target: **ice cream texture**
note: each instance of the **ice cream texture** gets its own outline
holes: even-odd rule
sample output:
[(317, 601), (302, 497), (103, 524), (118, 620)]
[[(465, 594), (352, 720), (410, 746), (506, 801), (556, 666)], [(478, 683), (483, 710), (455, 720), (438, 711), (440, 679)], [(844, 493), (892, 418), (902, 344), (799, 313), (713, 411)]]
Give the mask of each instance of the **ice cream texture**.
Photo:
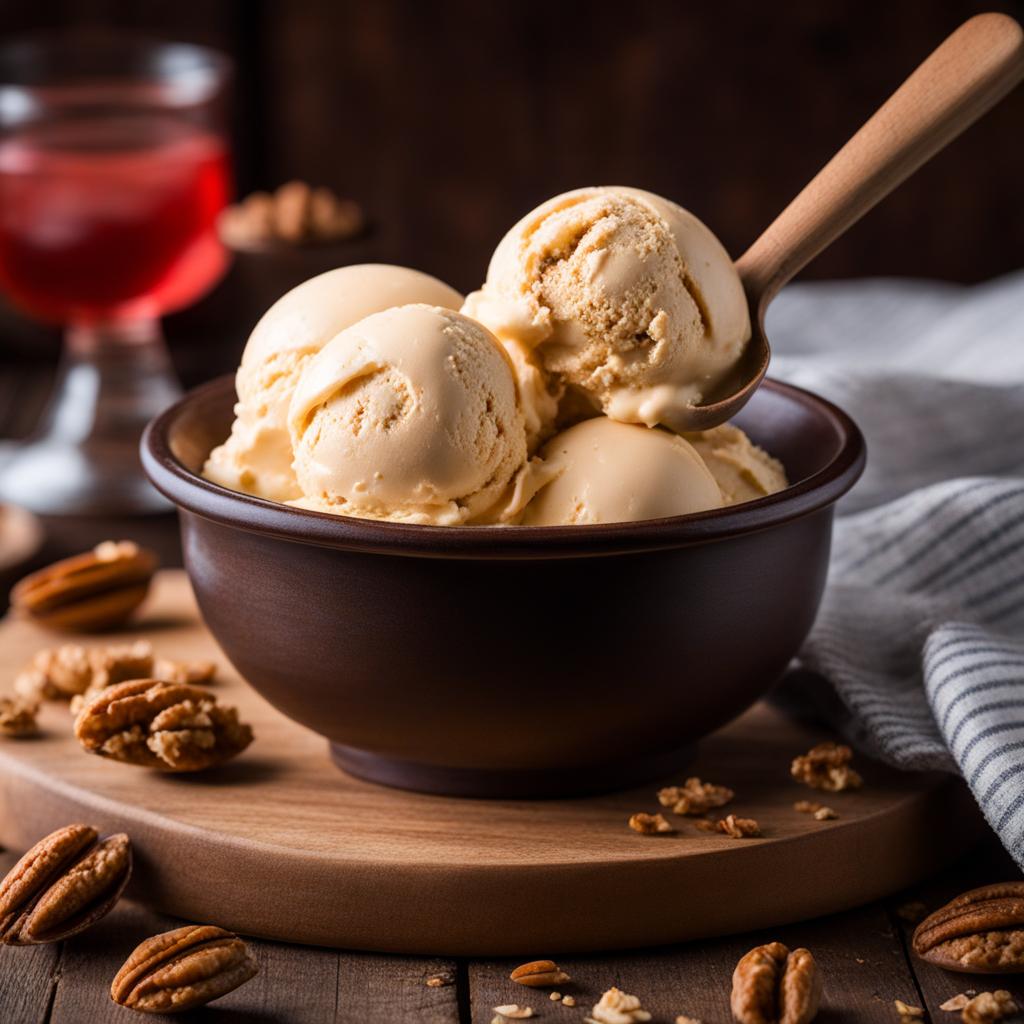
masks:
[(525, 396), (528, 424), (535, 439), (551, 433), (565, 390), (578, 392), (598, 410), (618, 421), (681, 429), (680, 412), (700, 402), (726, 378), (739, 359), (750, 336), (750, 320), (742, 285), (728, 253), (709, 229), (688, 211), (655, 194), (624, 187), (593, 187), (558, 195), (530, 212), (507, 233), (494, 252), (483, 288), (467, 297), (463, 310), (487, 325), (512, 352), (531, 378)]
[(293, 455), (286, 419), (288, 407), (298, 380), (307, 362), (335, 335), (365, 317), (393, 306), (420, 302), (457, 309), (463, 300), (459, 293), (434, 277), (405, 267), (376, 264), (364, 264), (335, 269), (305, 281), (279, 299), (258, 322), (247, 343), (236, 378), (238, 400), (230, 437), (211, 452), (202, 474), (220, 485), (283, 503), (303, 496), (291, 466)]
[(361, 517), (431, 525), (511, 521), (530, 495), (519, 478), (529, 470), (524, 419), (512, 364), (499, 342), (479, 323), (450, 309), (414, 303), (372, 314), (340, 333), (307, 362), (287, 413), (297, 480), (303, 496), (293, 503), (305, 508)]
[(703, 460), (718, 484), (725, 504), (730, 505), (757, 499), (783, 490), (788, 484), (786, 473), (781, 462), (753, 443), (741, 429), (732, 424), (724, 424), (710, 430), (685, 435)]
[(553, 437), (541, 451), (549, 482), (542, 486), (527, 506), (523, 518), (524, 525), (547, 526), (628, 522), (681, 515), (720, 507), (723, 503), (718, 484), (691, 444), (682, 437), (662, 429), (618, 422), (603, 416), (584, 421)]

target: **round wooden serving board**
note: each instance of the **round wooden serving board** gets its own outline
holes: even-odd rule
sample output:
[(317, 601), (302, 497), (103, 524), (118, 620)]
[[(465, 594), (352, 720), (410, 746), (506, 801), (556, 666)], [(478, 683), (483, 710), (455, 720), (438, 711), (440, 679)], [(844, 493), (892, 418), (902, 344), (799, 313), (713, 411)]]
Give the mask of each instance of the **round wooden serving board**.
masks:
[[(677, 818), (678, 834), (646, 838), (627, 829), (627, 818), (636, 811), (657, 811), (657, 783), (629, 792), (572, 801), (505, 802), (457, 800), (391, 790), (350, 778), (332, 766), (325, 741), (275, 712), (226, 666), (216, 691), (222, 700), (240, 706), (257, 739), (236, 762), (202, 775), (168, 776), (86, 755), (71, 735), (69, 710), (54, 703), (43, 708), (41, 739), (0, 741), (0, 842), (19, 851), (55, 828), (77, 820), (130, 835), (136, 852), (135, 896), (160, 910), (256, 936), (332, 946), (407, 953), (534, 956), (671, 942), (767, 926), (832, 912), (892, 892), (949, 861), (975, 839), (977, 819), (963, 790), (950, 778), (902, 774), (863, 762), (863, 790), (822, 797), (788, 779), (789, 761), (822, 737), (761, 705), (702, 743), (691, 773), (735, 789), (734, 812), (759, 820), (765, 838), (738, 840), (699, 831), (687, 819)], [(158, 653), (177, 658), (222, 657), (200, 621), (183, 572), (161, 573), (142, 620), (130, 635), (151, 638)], [(8, 681), (38, 648), (60, 641), (27, 622), (9, 619), (0, 625), (0, 673)], [(828, 800), (840, 819), (820, 823), (792, 806), (802, 798)]]

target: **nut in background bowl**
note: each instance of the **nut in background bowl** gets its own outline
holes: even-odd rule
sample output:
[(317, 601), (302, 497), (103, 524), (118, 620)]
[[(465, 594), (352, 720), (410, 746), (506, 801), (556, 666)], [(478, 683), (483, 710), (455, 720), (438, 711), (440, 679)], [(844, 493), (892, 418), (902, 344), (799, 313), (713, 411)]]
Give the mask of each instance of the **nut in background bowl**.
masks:
[(207, 455), (229, 432), (234, 396), (232, 378), (224, 377), (194, 391), (150, 424), (142, 443), (143, 464), (154, 485), (179, 506), (186, 565), (206, 623), (239, 672), (282, 712), (330, 739), (335, 762), (353, 773), (382, 783), (453, 795), (553, 797), (625, 787), (676, 769), (689, 758), (695, 741), (745, 710), (778, 679), (810, 630), (825, 585), (835, 502), (859, 477), (865, 457), (862, 435), (847, 415), (810, 392), (769, 381), (735, 422), (786, 464), (793, 486), (757, 502), (664, 520), (579, 527), (431, 527), (362, 520), (294, 509), (220, 488), (198, 475)]

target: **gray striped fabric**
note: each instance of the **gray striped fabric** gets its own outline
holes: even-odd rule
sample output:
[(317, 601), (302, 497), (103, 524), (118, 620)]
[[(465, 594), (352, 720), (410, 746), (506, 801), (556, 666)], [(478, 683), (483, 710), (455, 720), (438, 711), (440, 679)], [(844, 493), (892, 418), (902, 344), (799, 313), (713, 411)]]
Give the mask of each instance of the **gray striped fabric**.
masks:
[(837, 402), (856, 419), (868, 439), (868, 470), (839, 508), (829, 583), (821, 612), (799, 661), (808, 672), (795, 672), (779, 693), (782, 702), (812, 707), (861, 748), (901, 768), (960, 771), (987, 818), (1019, 865), (1024, 866), (1024, 272), (992, 282), (969, 288), (925, 282), (875, 281), (793, 286), (778, 297), (766, 327), (774, 348), (773, 375), (810, 388)]

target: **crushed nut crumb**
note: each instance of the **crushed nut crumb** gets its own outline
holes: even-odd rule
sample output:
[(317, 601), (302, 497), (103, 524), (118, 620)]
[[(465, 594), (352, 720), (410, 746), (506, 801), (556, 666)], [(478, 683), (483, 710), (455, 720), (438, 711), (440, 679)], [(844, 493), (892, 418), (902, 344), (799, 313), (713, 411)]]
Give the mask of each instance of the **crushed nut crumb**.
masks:
[(426, 979), (425, 986), (434, 988), (447, 986), (452, 984), (452, 980), (449, 976), (439, 975), (435, 975)]
[(701, 815), (708, 811), (725, 805), (734, 798), (734, 792), (727, 787), (703, 782), (698, 776), (686, 779), (684, 785), (665, 787), (658, 791), (658, 800), (662, 806), (671, 808), (673, 813), (681, 815)]
[(962, 1011), (962, 1021), (966, 1024), (989, 1024), (1013, 1015), (1018, 1012), (1018, 1007), (1008, 990), (998, 990), (993, 992), (989, 991), (979, 993), (966, 1004)]
[(790, 770), (793, 778), (813, 788), (831, 792), (837, 792), (861, 787), (863, 779), (850, 765), (853, 753), (849, 746), (828, 741), (816, 745), (809, 752), (794, 759)]
[(37, 717), (38, 705), (30, 700), (20, 697), (0, 697), (0, 735), (16, 738), (22, 738), (36, 735), (38, 731)]
[(616, 987), (612, 987), (603, 994), (599, 1002), (593, 1006), (590, 1019), (599, 1024), (635, 1024), (635, 1022), (646, 1022), (651, 1020), (651, 1014), (642, 1009), (640, 1001), (638, 997), (624, 993)]
[(901, 1019), (917, 1019), (925, 1017), (923, 1008), (910, 1005), (899, 999), (894, 999), (894, 1005), (897, 1012)]
[(503, 1018), (508, 1019), (526, 1019), (532, 1017), (534, 1013), (533, 1009), (529, 1007), (524, 1007), (517, 1004), (507, 1004), (493, 1008), (498, 1017), (499, 1024)]
[(678, 1015), (675, 1019), (675, 1024), (702, 1024), (702, 1020), (684, 1015)]
[(549, 996), (549, 999), (554, 1002), (560, 1001), (562, 997), (561, 993), (556, 991), (552, 991)]
[(739, 839), (749, 837), (756, 837), (761, 835), (759, 824), (755, 819), (738, 817), (731, 813), (726, 818), (719, 821), (717, 825), (718, 830), (732, 838)]
[(651, 814), (640, 812), (632, 815), (628, 822), (630, 829), (644, 835), (667, 834), (676, 831), (661, 813)]
[(955, 1012), (963, 1010), (971, 1001), (971, 997), (965, 993), (962, 993), (950, 998), (940, 1005), (939, 1009), (948, 1012)]
[(827, 806), (822, 806), (813, 812), (813, 818), (818, 821), (834, 820), (838, 819), (839, 816), (835, 810)]
[(568, 1007), (575, 1007), (576, 1001), (574, 997), (570, 995), (566, 995), (562, 997), (561, 1004)]

